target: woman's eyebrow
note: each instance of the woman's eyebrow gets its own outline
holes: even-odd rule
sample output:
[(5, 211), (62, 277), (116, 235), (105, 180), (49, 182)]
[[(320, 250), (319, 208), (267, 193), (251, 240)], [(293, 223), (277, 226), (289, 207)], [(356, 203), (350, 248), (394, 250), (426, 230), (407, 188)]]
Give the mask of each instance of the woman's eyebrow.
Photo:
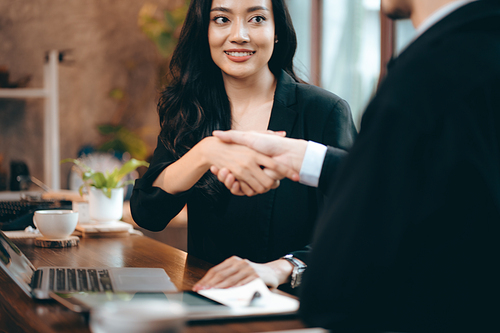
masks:
[[(256, 6), (252, 7), (249, 7), (247, 10), (248, 13), (260, 10), (269, 11), (269, 9), (263, 6)], [(210, 10), (211, 12), (218, 11), (232, 13), (232, 11), (230, 8), (224, 7), (220, 6), (222, 7), (215, 7)]]
[(248, 13), (260, 10), (269, 11), (269, 9), (263, 6), (256, 6), (252, 7), (249, 7), (247, 10)]
[(228, 8), (224, 7), (215, 7), (210, 10), (211, 12), (218, 11), (227, 12), (232, 13), (232, 10)]

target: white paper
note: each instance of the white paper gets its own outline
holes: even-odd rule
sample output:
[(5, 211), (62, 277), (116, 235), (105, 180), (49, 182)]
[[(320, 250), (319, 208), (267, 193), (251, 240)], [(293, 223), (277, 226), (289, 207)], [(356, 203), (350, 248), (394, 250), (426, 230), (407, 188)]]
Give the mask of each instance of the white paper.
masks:
[[(249, 310), (252, 309), (262, 312), (262, 310), (269, 311), (269, 313), (293, 312), (298, 310), (299, 303), (296, 299), (275, 293), (271, 292), (265, 284), (262, 279), (256, 279), (243, 286), (223, 289), (219, 289), (215, 288), (198, 291), (198, 293), (206, 297), (230, 307), (234, 309), (240, 309), (244, 308)], [(250, 303), (256, 291), (260, 293), (260, 297), (250, 304)]]

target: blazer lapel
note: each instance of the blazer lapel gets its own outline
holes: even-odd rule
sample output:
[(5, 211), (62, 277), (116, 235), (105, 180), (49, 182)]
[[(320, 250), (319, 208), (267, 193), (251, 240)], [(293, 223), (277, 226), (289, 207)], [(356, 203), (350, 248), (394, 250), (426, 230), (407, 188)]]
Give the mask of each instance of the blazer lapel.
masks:
[(286, 72), (282, 71), (281, 76), (278, 80), (271, 116), (268, 127), (269, 130), (278, 131), (286, 131), (288, 137), (291, 133), (294, 125), (295, 124), (298, 112), (293, 107), (296, 103), (296, 83)]
[[(288, 74), (283, 71), (278, 79), (271, 115), (268, 127), (269, 130), (278, 131), (285, 131), (289, 137), (297, 118), (298, 113), (293, 107), (296, 102), (296, 83)], [(269, 237), (273, 214), (275, 194), (278, 189), (274, 189), (257, 196), (257, 200), (259, 200), (259, 207), (261, 207), (262, 217), (259, 224), (255, 225), (259, 230), (262, 242), (258, 250), (259, 259), (264, 262), (275, 259), (269, 257)]]

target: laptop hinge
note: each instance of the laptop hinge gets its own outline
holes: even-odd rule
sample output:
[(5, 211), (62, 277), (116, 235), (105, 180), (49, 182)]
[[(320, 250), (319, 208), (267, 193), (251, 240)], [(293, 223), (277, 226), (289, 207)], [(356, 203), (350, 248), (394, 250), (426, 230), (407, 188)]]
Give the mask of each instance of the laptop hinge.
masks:
[(41, 287), (43, 271), (39, 270), (38, 270), (36, 271), (35, 271), (32, 277), (30, 285), (32, 289), (40, 289)]

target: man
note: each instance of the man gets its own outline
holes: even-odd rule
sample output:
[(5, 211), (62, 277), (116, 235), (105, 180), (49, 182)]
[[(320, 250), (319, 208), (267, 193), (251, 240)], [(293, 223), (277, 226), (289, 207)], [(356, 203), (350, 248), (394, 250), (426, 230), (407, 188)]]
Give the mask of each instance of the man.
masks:
[[(329, 328), (335, 331), (402, 331), (406, 332), (499, 331), (498, 318), (500, 233), (500, 4), (498, 0), (456, 1), (450, 0), (382, 0), (382, 9), (391, 19), (410, 17), (419, 35), (389, 67), (387, 76), (365, 112), (357, 140), (335, 177), (331, 176), (330, 160), (337, 158), (334, 150), (328, 148), (319, 179), (319, 186), (328, 186), (330, 191), (324, 211), (319, 220), (301, 292), (300, 314), (307, 324)], [(213, 133), (222, 140), (248, 145), (298, 170), (309, 159), (304, 142), (270, 135), (229, 131)], [(229, 179), (227, 169), (220, 178), (236, 192), (239, 180)]]

